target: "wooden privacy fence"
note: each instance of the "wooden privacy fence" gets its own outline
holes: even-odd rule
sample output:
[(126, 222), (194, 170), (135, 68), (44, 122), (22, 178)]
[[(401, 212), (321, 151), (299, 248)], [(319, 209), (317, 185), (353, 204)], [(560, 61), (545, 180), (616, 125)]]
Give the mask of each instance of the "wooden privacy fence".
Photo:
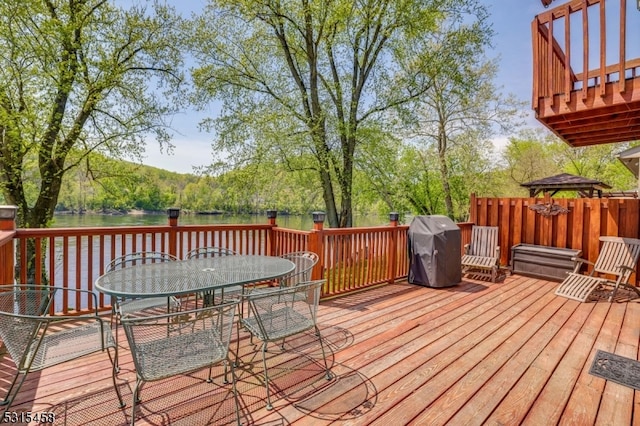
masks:
[[(582, 250), (582, 256), (593, 263), (596, 259), (599, 252), (599, 236), (614, 236), (640, 238), (640, 199), (610, 198), (605, 199), (591, 198), (568, 199), (536, 198), (481, 198), (471, 195), (470, 221), (478, 225), (498, 226), (500, 235), (501, 265), (508, 265), (510, 261), (511, 247), (519, 243), (523, 243)], [(638, 285), (635, 273), (630, 280)], [(534, 209), (529, 207), (539, 205)], [(565, 210), (567, 213), (558, 213)]]

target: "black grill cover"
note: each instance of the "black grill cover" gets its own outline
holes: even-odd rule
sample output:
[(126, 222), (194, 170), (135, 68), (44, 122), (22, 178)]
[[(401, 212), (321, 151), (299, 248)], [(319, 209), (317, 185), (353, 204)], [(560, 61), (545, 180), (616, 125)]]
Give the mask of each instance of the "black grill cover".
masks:
[(431, 287), (447, 287), (455, 285), (461, 282), (461, 234), (460, 229), (452, 220), (445, 216), (433, 215), (429, 216), (417, 216), (412, 220), (408, 232), (409, 256), (409, 270), (408, 279), (409, 283)]

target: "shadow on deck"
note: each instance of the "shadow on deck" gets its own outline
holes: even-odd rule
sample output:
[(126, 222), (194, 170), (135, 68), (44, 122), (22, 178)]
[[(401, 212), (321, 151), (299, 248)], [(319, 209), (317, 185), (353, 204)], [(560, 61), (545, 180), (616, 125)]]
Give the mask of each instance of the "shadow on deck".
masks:
[[(276, 345), (270, 346), (269, 369), (273, 373), (274, 411), (266, 411), (261, 358), (245, 333), (241, 332), (241, 366), (236, 370), (244, 425), (327, 424), (355, 425), (446, 424), (631, 424), (635, 418), (636, 396), (633, 389), (587, 374), (598, 348), (638, 360), (640, 308), (638, 300), (580, 303), (553, 295), (557, 283), (514, 275), (496, 284), (468, 279), (456, 287), (436, 289), (415, 286), (402, 282), (323, 302), (319, 311), (319, 325), (331, 352), (329, 357), (335, 378), (330, 381), (323, 379), (320, 348), (311, 334), (286, 340), (285, 352)], [(11, 411), (55, 412), (57, 424), (79, 425), (90, 424), (120, 425), (130, 422), (131, 388), (136, 381), (128, 348), (121, 348), (121, 371), (119, 379), (127, 407), (118, 410), (106, 355), (100, 354), (30, 375)], [(205, 382), (206, 370), (192, 375), (144, 385), (142, 409), (137, 424), (223, 424), (235, 422), (230, 385), (215, 386)], [(0, 391), (7, 390), (9, 375), (15, 371), (13, 363), (6, 354), (0, 362)], [(215, 370), (217, 384), (221, 384), (222, 368)]]

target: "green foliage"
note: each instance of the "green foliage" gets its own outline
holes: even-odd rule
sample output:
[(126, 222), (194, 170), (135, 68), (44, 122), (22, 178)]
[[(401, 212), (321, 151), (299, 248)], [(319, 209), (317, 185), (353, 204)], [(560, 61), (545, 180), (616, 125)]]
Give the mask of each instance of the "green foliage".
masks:
[[(477, 0), (381, 0), (376, 2), (318, 1), (303, 3), (290, 1), (212, 0), (205, 14), (183, 23), (170, 8), (135, 6), (123, 10), (103, 1), (26, 0), (0, 3), (0, 152), (0, 189), (2, 202), (19, 205), (20, 226), (45, 227), (55, 210), (163, 210), (173, 205), (191, 211), (256, 212), (271, 208), (294, 214), (326, 209), (331, 226), (349, 226), (353, 214), (381, 213), (446, 214), (460, 221), (467, 216), (470, 193), (486, 196), (527, 195), (520, 183), (565, 172), (601, 180), (619, 191), (635, 188), (637, 181), (615, 157), (630, 144), (615, 144), (574, 149), (550, 135), (530, 130), (514, 134), (513, 120), (521, 106), (502, 96), (494, 83), (496, 64), (484, 56), (492, 36), (485, 6)], [(182, 61), (186, 46), (199, 65), (193, 69), (194, 89), (190, 102), (202, 108), (212, 101), (221, 101), (224, 113), (202, 123), (205, 129), (215, 130), (214, 148), (222, 156), (199, 176), (173, 173), (139, 165), (146, 140), (154, 138), (170, 151), (166, 118), (186, 105)], [(501, 156), (496, 153), (490, 140), (498, 133), (513, 135)]]
[(479, 40), (492, 33), (484, 22), (485, 7), (475, 0), (448, 0), (433, 2), (398, 0), (384, 0), (376, 2), (354, 2), (349, 0), (302, 2), (290, 1), (212, 0), (204, 14), (188, 25), (194, 30), (189, 41), (189, 48), (199, 64), (193, 73), (196, 90), (193, 99), (202, 104), (215, 100), (223, 102), (223, 112), (221, 116), (204, 124), (217, 130), (216, 150), (230, 154), (228, 158), (238, 168), (261, 162), (282, 164), (292, 171), (311, 170), (320, 190), (330, 226), (350, 226), (353, 212), (357, 159), (366, 146), (370, 130), (385, 122), (387, 127), (396, 121), (397, 109), (423, 96), (433, 85), (432, 69), (456, 63), (460, 44), (467, 40)]
[[(500, 173), (505, 186), (502, 195), (515, 196), (528, 196), (528, 191), (520, 186), (520, 184), (562, 173), (567, 173), (600, 181), (611, 186), (613, 191), (631, 190), (638, 185), (635, 178), (616, 157), (619, 153), (634, 145), (629, 143), (597, 145), (579, 148), (573, 148), (551, 134), (527, 130), (511, 138), (503, 154), (503, 159), (506, 166)], [(573, 193), (566, 196), (572, 197), (577, 195)]]
[[(140, 158), (146, 137), (154, 137), (161, 143), (168, 143), (165, 118), (177, 110), (183, 100), (181, 84), (182, 53), (178, 47), (178, 19), (171, 9), (154, 4), (154, 11), (144, 6), (133, 6), (124, 11), (106, 1), (26, 0), (20, 1), (0, 2), (0, 43), (3, 53), (0, 57), (0, 157), (0, 190), (7, 202), (17, 205), (20, 225), (43, 228), (50, 221), (67, 176), (83, 161), (88, 167), (91, 153), (102, 153), (114, 158)], [(156, 194), (144, 202), (155, 204), (161, 196)], [(74, 204), (83, 200), (64, 199), (63, 204)]]

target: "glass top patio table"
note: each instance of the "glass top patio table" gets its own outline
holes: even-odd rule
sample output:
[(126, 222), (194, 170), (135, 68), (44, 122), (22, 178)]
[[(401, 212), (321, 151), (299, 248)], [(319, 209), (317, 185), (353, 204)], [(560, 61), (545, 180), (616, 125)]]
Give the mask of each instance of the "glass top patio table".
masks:
[(105, 273), (96, 279), (95, 288), (100, 292), (117, 297), (130, 298), (137, 298), (178, 295), (210, 290), (220, 289), (231, 286), (240, 285), (275, 279), (286, 275), (295, 269), (295, 264), (289, 260), (274, 256), (250, 255), (235, 255), (136, 265)]

